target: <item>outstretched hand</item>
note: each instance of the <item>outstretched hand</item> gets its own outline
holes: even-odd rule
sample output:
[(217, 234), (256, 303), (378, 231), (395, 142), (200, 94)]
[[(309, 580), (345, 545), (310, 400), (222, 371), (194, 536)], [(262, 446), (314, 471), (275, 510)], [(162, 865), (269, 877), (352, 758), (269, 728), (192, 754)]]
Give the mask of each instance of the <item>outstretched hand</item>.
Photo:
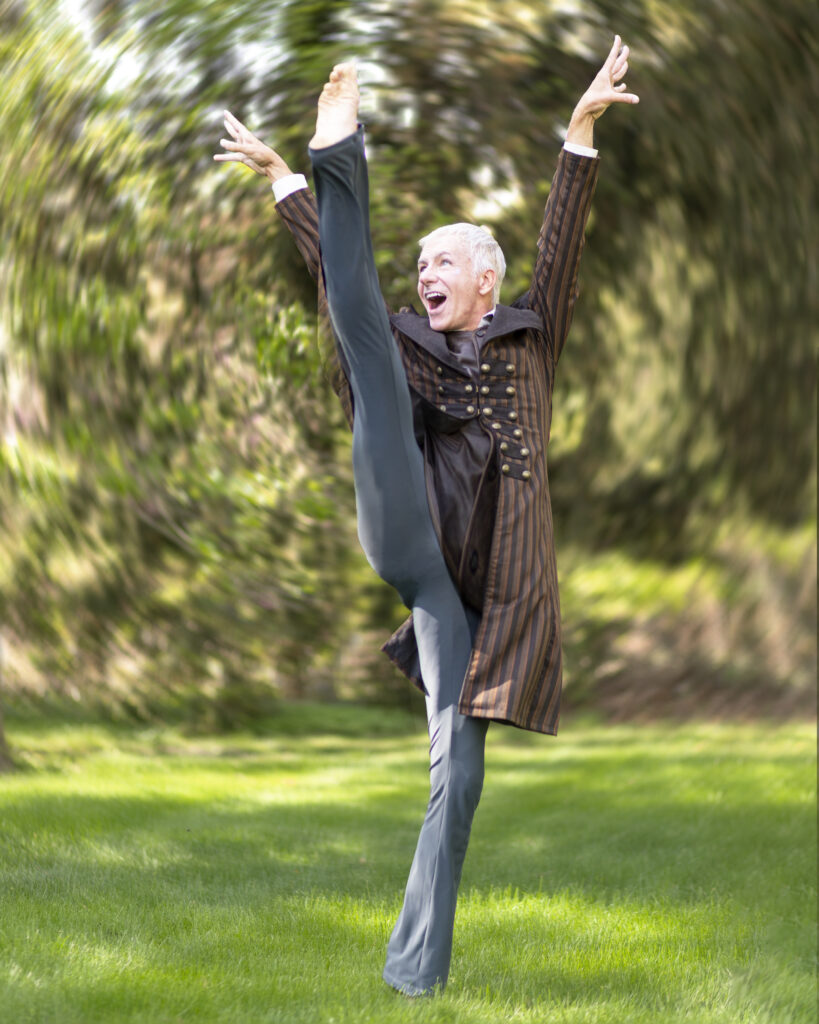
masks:
[(214, 160), (222, 162), (239, 162), (261, 175), (268, 177), (272, 182), (292, 173), (285, 161), (272, 149), (255, 136), (229, 111), (224, 110), (224, 126), (233, 139), (220, 139), (220, 145), (228, 152), (214, 154)]
[(621, 81), (628, 69), (629, 47), (622, 44), (621, 39), (617, 34), (608, 56), (592, 82), (575, 107), (566, 139), (580, 144), (592, 146), (593, 124), (613, 102), (639, 104), (639, 98), (636, 94), (628, 92), (626, 84)]

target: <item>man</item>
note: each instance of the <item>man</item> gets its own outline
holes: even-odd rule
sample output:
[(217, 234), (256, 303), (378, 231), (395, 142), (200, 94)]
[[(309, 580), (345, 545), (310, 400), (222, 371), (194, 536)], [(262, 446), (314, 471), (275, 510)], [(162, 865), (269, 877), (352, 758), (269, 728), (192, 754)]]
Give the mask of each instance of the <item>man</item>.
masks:
[(616, 36), (610, 55), (574, 111), (547, 204), (531, 289), (511, 307), (497, 303), (505, 260), (489, 234), (470, 225), (450, 225), (424, 237), (418, 264), (418, 293), (428, 316), (407, 312), (387, 317), (378, 287), (369, 233), (366, 163), (357, 124), (358, 92), (353, 65), (335, 67), (320, 99), (316, 132), (310, 147), (318, 198), (317, 208), (302, 179), (227, 112), (225, 125), (232, 136), (216, 159), (237, 160), (272, 178), (280, 212), (314, 275), (325, 287), (342, 372), (337, 388), (353, 430), (353, 460), (360, 539), (371, 565), (397, 590), (413, 614), (387, 645), (389, 655), (425, 692), (430, 736), (431, 794), (400, 914), (388, 947), (384, 980), (407, 995), (424, 995), (447, 983), (456, 897), (473, 815), (482, 787), (485, 731), (490, 719), (552, 734), (557, 732), (561, 678), (560, 619), (546, 462), (554, 372), (571, 322), (585, 225), (599, 165), (593, 145), (593, 122), (613, 101), (638, 102), (619, 82), (627, 70), (628, 51)]

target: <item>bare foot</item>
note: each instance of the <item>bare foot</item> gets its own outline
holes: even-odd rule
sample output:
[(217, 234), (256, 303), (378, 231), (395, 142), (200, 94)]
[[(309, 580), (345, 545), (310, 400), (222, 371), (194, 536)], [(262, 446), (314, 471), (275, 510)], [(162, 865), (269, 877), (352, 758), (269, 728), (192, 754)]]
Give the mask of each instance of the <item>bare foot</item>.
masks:
[(350, 61), (334, 67), (318, 101), (318, 110), (315, 134), (309, 144), (310, 148), (315, 150), (327, 147), (356, 132), (359, 100), (356, 65)]

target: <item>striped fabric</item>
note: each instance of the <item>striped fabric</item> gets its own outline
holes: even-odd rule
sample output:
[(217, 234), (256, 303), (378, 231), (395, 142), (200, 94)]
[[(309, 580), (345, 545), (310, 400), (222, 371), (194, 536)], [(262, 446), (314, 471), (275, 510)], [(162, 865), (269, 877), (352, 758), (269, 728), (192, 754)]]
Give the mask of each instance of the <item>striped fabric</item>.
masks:
[[(481, 343), (480, 397), (466, 387), (471, 379), (449, 354), (443, 336), (430, 329), (427, 318), (407, 312), (390, 317), (416, 407), (420, 409), (428, 430), (434, 429), (434, 409), (447, 417), (476, 418), (495, 439), (496, 471), (500, 482), (481, 621), (461, 693), (460, 712), (548, 734), (557, 734), (562, 683), (562, 661), (560, 608), (546, 455), (550, 428), (554, 374), (572, 320), (585, 227), (598, 174), (599, 160), (561, 151), (538, 240), (538, 254), (529, 291), (511, 307), (499, 305)], [(277, 210), (291, 232), (314, 278), (320, 279), (320, 259), (315, 199), (308, 190), (299, 190), (277, 204)], [(411, 616), (383, 647), (390, 658), (421, 687)], [(350, 424), (353, 413), (349, 389), (336, 355), (333, 383)], [(319, 286), (319, 312), (326, 320), (326, 300)]]

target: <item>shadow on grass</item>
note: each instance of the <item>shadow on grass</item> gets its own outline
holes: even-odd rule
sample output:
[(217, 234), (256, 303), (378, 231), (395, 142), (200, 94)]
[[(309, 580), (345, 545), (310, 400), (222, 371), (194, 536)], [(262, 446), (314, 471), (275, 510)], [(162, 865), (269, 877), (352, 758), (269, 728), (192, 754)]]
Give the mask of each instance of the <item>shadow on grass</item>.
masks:
[[(816, 841), (813, 804), (784, 783), (805, 760), (797, 754), (764, 755), (764, 773), (750, 764), (715, 758), (714, 753), (624, 756), (615, 743), (610, 758), (599, 752), (588, 762), (581, 753), (553, 762), (490, 763), (463, 880), (470, 886), (514, 887), (524, 892), (580, 891), (604, 903), (622, 893), (678, 892), (680, 899), (695, 900), (717, 892), (766, 894), (759, 890), (767, 871), (777, 876), (803, 862)], [(349, 894), (377, 880), (387, 894), (403, 883), (424, 810), (427, 783), (416, 762), (383, 764), (376, 754), (371, 774), (362, 765), (348, 787), (333, 780), (333, 742), (319, 749), (329, 760), (322, 784), (305, 799), (288, 798), (289, 779), (317, 770), (315, 761), (287, 760), (288, 752), (242, 759), (238, 774), (234, 762), (207, 758), (208, 774), (237, 773), (236, 789), (229, 797), (222, 792), (211, 801), (158, 792), (155, 776), (142, 796), (33, 792), (4, 810), (6, 853), (25, 852), (24, 874), (38, 862), (71, 861), (73, 871), (110, 873), (119, 858), (137, 872), (143, 855), (154, 878), (181, 879), (188, 870), (217, 880), (222, 873), (240, 884), (242, 876), (268, 878), (272, 894), (308, 883), (314, 891), (327, 896)], [(285, 779), (274, 777), (268, 791), (243, 791), (241, 779), (285, 772)], [(199, 768), (185, 752), (174, 769)], [(792, 881), (808, 884), (801, 871)], [(350, 745), (336, 748), (349, 756)], [(106, 850), (101, 863), (98, 844)]]

